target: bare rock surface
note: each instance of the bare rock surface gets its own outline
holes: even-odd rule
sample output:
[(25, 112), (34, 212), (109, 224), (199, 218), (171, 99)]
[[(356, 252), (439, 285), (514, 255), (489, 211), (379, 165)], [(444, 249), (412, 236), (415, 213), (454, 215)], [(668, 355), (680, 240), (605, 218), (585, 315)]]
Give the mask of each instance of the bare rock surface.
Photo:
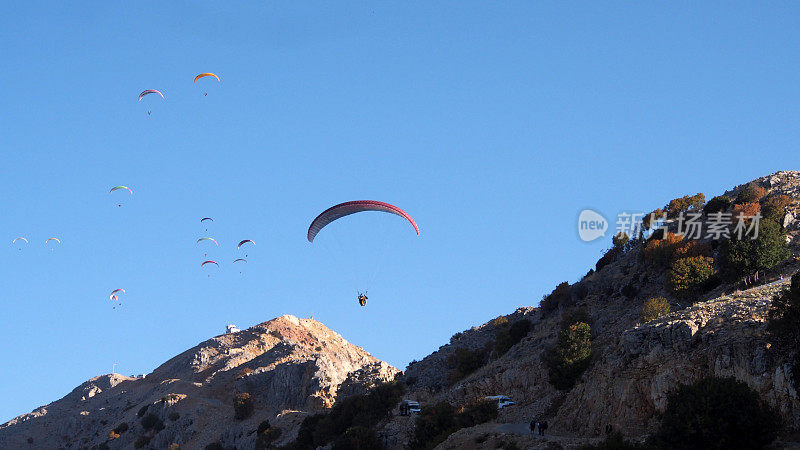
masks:
[[(0, 448), (88, 448), (105, 443), (112, 449), (133, 448), (134, 441), (142, 436), (150, 438), (149, 448), (166, 448), (173, 442), (184, 448), (202, 448), (213, 441), (242, 449), (255, 447), (255, 431), (262, 420), (282, 429), (280, 442), (292, 440), (305, 414), (322, 411), (331, 406), (337, 398), (361, 392), (378, 383), (393, 379), (398, 370), (373, 357), (363, 349), (352, 344), (316, 320), (285, 315), (236, 333), (220, 335), (199, 344), (164, 363), (144, 378), (131, 378), (116, 374), (98, 376), (80, 385), (63, 398), (0, 425)], [(254, 413), (243, 421), (234, 420), (233, 396), (243, 392), (249, 393), (254, 401)], [(163, 425), (146, 430), (142, 418), (153, 414)], [(129, 429), (118, 433), (111, 432), (124, 422)]]

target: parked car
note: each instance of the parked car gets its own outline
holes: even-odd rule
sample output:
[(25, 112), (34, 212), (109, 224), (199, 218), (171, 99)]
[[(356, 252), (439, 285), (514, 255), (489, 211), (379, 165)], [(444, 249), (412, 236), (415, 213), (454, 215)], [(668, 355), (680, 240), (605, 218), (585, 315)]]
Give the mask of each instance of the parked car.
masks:
[(400, 415), (404, 416), (408, 416), (412, 414), (417, 414), (421, 412), (421, 408), (419, 403), (415, 401), (403, 400), (400, 405)]
[(504, 395), (498, 395), (494, 396), (486, 396), (481, 400), (496, 402), (498, 410), (500, 410), (506, 407), (515, 405), (515, 402), (511, 400), (508, 396)]

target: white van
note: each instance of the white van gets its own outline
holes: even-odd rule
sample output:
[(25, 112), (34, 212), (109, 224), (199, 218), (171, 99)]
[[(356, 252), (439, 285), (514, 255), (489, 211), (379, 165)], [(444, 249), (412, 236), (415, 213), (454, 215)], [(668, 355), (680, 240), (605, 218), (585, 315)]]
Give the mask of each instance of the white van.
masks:
[(422, 411), (419, 403), (415, 401), (403, 400), (400, 405), (400, 415), (407, 416), (413, 414), (418, 414)]
[(495, 396), (487, 396), (482, 399), (484, 401), (489, 401), (496, 402), (498, 410), (502, 409), (506, 407), (515, 405), (515, 402), (511, 400), (508, 396), (504, 395), (499, 395)]

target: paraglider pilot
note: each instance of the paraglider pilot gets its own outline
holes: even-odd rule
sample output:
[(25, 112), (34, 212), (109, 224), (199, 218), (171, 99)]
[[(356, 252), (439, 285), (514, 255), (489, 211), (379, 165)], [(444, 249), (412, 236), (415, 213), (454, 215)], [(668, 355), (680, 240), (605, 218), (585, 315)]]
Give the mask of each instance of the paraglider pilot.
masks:
[(366, 292), (364, 293), (359, 292), (358, 297), (358, 301), (360, 305), (360, 306), (364, 307), (366, 305), (368, 298), (366, 295)]

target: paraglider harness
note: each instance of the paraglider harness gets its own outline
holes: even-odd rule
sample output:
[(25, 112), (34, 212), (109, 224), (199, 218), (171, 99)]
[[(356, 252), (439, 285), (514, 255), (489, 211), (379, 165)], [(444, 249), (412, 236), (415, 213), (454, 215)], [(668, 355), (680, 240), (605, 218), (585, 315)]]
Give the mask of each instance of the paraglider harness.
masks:
[(358, 303), (359, 301), (360, 306), (364, 307), (366, 305), (368, 298), (366, 295), (367, 290), (363, 293), (362, 294), (359, 290), (358, 299)]

